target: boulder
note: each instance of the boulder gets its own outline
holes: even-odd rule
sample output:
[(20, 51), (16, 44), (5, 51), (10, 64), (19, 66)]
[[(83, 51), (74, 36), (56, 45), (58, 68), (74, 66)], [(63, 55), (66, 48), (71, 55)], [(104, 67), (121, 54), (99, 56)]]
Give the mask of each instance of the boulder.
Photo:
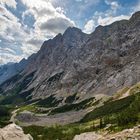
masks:
[(33, 139), (30, 134), (24, 134), (24, 133), (21, 127), (20, 127), (13, 123), (14, 124), (10, 124), (5, 127), (0, 129), (0, 140), (33, 140)]

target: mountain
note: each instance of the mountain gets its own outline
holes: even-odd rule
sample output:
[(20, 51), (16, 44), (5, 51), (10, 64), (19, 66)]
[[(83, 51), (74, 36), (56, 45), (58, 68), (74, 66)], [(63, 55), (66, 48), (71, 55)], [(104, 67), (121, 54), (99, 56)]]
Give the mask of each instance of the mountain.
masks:
[(0, 66), (0, 84), (1, 84), (7, 80), (11, 78), (15, 75), (19, 73), (24, 69), (27, 64), (27, 61), (24, 59), (22, 60), (18, 63), (10, 63)]
[[(32, 55), (26, 60), (23, 59), (20, 63), (4, 65), (0, 69), (0, 122), (0, 126), (4, 126), (10, 123), (18, 123), (19, 126), (22, 126), (23, 130), (14, 124), (9, 125), (0, 130), (0, 137), (8, 137), (15, 139), (19, 136), (24, 139), (32, 139), (36, 140), (41, 139), (48, 139), (52, 140), (57, 139), (62, 139), (66, 140), (92, 138), (97, 139), (120, 139), (139, 139), (140, 106), (140, 37), (140, 12), (136, 12), (129, 20), (121, 20), (107, 26), (98, 26), (92, 34), (84, 34), (80, 29), (73, 27), (69, 27), (63, 34), (59, 34), (54, 38), (44, 42), (41, 48), (37, 53)], [(130, 127), (133, 129), (125, 129)], [(8, 133), (10, 129), (12, 133)], [(33, 136), (27, 135), (28, 133)]]
[[(17, 65), (22, 69), (18, 70), (22, 72), (16, 72), (13, 77), (3, 82), (0, 86), (1, 94), (7, 94), (9, 95), (14, 93), (24, 98), (24, 102), (30, 102), (39, 100), (50, 97), (54, 103), (61, 106), (67, 103), (66, 99), (71, 96), (75, 98), (70, 102), (79, 102), (88, 98), (99, 96), (108, 95), (112, 95), (120, 89), (131, 86), (135, 84), (140, 81), (140, 37), (140, 12), (136, 12), (129, 20), (123, 20), (115, 22), (113, 24), (106, 26), (98, 26), (93, 33), (89, 34), (83, 33), (80, 29), (73, 27), (69, 27), (63, 34), (59, 34), (54, 38), (44, 42), (40, 50), (35, 54), (29, 57), (26, 63), (23, 67), (19, 66), (21, 62)], [(2, 73), (0, 77), (5, 77), (6, 73)]]

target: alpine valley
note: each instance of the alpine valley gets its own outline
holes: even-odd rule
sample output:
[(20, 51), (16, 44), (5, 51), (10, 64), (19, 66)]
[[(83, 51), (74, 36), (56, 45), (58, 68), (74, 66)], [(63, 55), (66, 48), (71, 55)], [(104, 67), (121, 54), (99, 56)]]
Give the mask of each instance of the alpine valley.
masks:
[[(76, 27), (69, 27), (63, 34), (59, 34), (52, 39), (45, 41), (40, 49), (37, 53), (33, 54), (27, 59), (23, 59), (21, 62), (12, 64), (4, 65), (0, 67), (0, 122), (1, 128), (11, 122), (15, 123), (21, 127), (27, 135), (28, 132), (34, 140), (99, 140), (140, 140), (140, 57), (140, 12), (135, 12), (129, 20), (125, 20), (117, 21), (107, 26), (98, 26), (92, 34), (86, 34)], [(16, 125), (11, 127), (15, 129)], [(8, 129), (8, 125), (7, 127), (3, 129)]]

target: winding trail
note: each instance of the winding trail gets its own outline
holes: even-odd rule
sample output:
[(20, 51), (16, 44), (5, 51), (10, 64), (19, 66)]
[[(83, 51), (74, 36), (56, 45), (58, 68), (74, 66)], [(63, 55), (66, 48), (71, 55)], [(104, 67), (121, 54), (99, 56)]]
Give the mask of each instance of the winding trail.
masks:
[(10, 119), (10, 122), (15, 123), (16, 121), (15, 116), (16, 118), (17, 112), (19, 109), (15, 109), (17, 110), (12, 111), (12, 115)]

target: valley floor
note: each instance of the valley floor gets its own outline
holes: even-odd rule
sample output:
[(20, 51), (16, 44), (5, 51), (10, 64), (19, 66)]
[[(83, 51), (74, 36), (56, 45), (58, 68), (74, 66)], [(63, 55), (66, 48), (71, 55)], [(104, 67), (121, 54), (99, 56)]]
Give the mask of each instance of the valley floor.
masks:
[[(140, 121), (140, 85), (139, 83), (126, 90), (122, 90), (112, 96), (112, 97), (100, 99), (90, 98), (85, 100), (78, 103), (74, 103), (68, 104), (62, 106), (50, 107), (46, 107), (46, 102), (40, 105), (36, 104), (37, 103), (31, 104), (18, 106), (2, 105), (0, 110), (0, 114), (4, 116), (0, 118), (1, 122), (0, 123), (1, 127), (5, 126), (10, 122), (15, 123), (22, 127), (25, 134), (31, 134), (34, 140), (93, 140), (128, 140), (126, 139), (133, 140), (140, 140), (140, 125), (139, 127)], [(125, 94), (130, 95), (124, 97)], [(12, 113), (11, 119), (9, 118)]]

